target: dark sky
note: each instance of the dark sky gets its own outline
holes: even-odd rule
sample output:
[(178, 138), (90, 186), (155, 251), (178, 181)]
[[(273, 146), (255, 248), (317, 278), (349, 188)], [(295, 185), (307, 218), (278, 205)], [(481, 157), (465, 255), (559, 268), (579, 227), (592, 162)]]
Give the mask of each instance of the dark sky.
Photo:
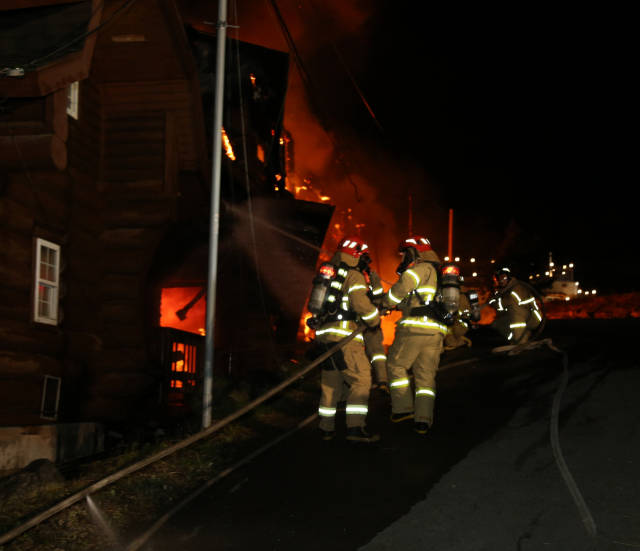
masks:
[[(575, 262), (577, 279), (600, 290), (635, 290), (640, 273), (635, 244), (635, 167), (630, 165), (633, 133), (632, 85), (636, 64), (631, 46), (630, 14), (608, 8), (515, 6), (498, 9), (436, 6), (404, 0), (276, 0), (313, 83), (314, 109), (319, 121), (336, 137), (340, 157), (369, 175), (382, 199), (399, 220), (398, 228), (404, 228), (410, 194), (415, 229), (436, 227), (442, 230), (431, 236), (445, 254), (447, 209), (454, 209), (454, 249), (457, 255), (499, 256), (524, 270), (544, 263), (550, 250), (558, 263)], [(279, 49), (287, 49), (270, 0), (248, 0), (240, 4), (240, 38)], [(182, 0), (192, 14), (201, 9), (205, 19), (214, 19), (210, 2)], [(364, 97), (376, 115), (376, 123), (362, 103)], [(299, 71), (292, 55), (291, 72)]]
[[(418, 15), (413, 2), (379, 1), (368, 23), (366, 47), (353, 48), (364, 61), (356, 70), (359, 83), (385, 132), (381, 135), (363, 108), (356, 111), (357, 98), (350, 107), (360, 115), (348, 121), (369, 136), (375, 135), (402, 160), (406, 155), (421, 161), (430, 179), (425, 185), (437, 186), (443, 206), (454, 209), (455, 241), (464, 249), (465, 243), (485, 242), (485, 230), (497, 230), (504, 239), (492, 244), (518, 266), (544, 261), (550, 250), (559, 262), (576, 262), (578, 279), (601, 289), (635, 289), (640, 272), (635, 243), (635, 171), (631, 166), (631, 86), (634, 63), (624, 13), (569, 8), (526, 12), (489, 11), (449, 13), (425, 10)], [(339, 91), (332, 100), (340, 104)], [(342, 50), (350, 52), (348, 42)]]

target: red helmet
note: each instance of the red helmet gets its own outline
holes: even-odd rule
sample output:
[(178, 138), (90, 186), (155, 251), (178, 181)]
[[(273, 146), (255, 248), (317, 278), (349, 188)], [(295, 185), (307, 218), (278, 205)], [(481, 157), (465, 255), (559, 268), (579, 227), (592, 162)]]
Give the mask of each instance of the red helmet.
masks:
[(359, 259), (364, 253), (368, 253), (368, 246), (360, 237), (354, 236), (350, 236), (342, 239), (338, 246), (337, 250), (350, 255), (357, 259)]
[(398, 248), (399, 252), (401, 252), (407, 249), (412, 248), (416, 249), (419, 252), (431, 251), (432, 249), (430, 242), (427, 238), (422, 236), (413, 235), (401, 241), (401, 242)]

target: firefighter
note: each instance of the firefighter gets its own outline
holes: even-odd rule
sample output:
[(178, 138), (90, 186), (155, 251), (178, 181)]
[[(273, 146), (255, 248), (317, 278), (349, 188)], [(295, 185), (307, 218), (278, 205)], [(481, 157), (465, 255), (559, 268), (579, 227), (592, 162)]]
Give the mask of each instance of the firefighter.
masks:
[[(369, 433), (366, 427), (366, 423), (371, 385), (371, 366), (365, 352), (363, 335), (358, 335), (327, 360), (323, 365), (321, 379), (321, 394), (319, 407), (320, 431), (324, 440), (332, 440), (335, 436), (335, 419), (338, 403), (346, 398), (346, 412), (347, 440), (367, 443), (379, 440), (379, 435)], [(378, 309), (371, 301), (368, 295), (369, 287), (363, 273), (369, 262), (366, 243), (358, 237), (347, 237), (342, 240), (330, 262), (339, 271), (344, 270), (344, 280), (341, 286), (342, 296), (336, 312), (322, 318), (315, 334), (316, 341), (325, 349), (349, 335), (357, 328), (359, 320), (371, 328), (380, 326), (380, 317)]]
[(469, 300), (464, 293), (460, 293), (460, 305), (458, 313), (456, 314), (454, 323), (449, 327), (443, 343), (445, 351), (452, 350), (464, 346), (470, 347), (472, 343), (470, 339), (466, 336), (470, 326), (468, 318), (468, 314), (470, 310)]
[(536, 332), (542, 324), (543, 316), (536, 299), (535, 292), (530, 286), (514, 277), (510, 269), (506, 267), (497, 269), (493, 276), (494, 290), (494, 295), (487, 303), (496, 309), (496, 317), (491, 327), (499, 333), (512, 345), (526, 343)]
[[(387, 359), (386, 351), (383, 344), (383, 334), (381, 326), (377, 326), (366, 330), (363, 334), (366, 354), (370, 361), (375, 379), (374, 388), (386, 394), (389, 394), (389, 389), (386, 363)], [(374, 270), (369, 268), (365, 271), (368, 277), (369, 289), (369, 295), (372, 302), (377, 306), (384, 293), (384, 290), (381, 284), (381, 280), (379, 276)]]
[[(447, 327), (439, 317), (433, 303), (438, 287), (439, 256), (433, 251), (428, 238), (421, 236), (411, 236), (400, 243), (399, 249), (402, 259), (397, 269), (399, 278), (383, 297), (382, 307), (386, 309), (398, 308), (403, 316), (397, 321), (394, 340), (389, 350), (387, 368), (389, 374), (392, 405), (391, 421), (395, 423), (413, 419), (415, 432), (426, 434), (433, 423), (436, 391), (435, 379)], [(408, 371), (413, 371), (414, 385), (413, 390)]]

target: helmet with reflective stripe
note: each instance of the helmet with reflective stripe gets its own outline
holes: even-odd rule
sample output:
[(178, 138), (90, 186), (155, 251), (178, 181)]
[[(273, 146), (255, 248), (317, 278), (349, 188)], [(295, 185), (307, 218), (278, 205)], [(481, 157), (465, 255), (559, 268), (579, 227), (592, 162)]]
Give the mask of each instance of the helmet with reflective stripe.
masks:
[(493, 278), (492, 277), (494, 286), (500, 287), (504, 287), (513, 277), (511, 271), (508, 267), (500, 267), (494, 271)]
[(431, 251), (432, 249), (430, 241), (426, 237), (422, 236), (413, 235), (400, 242), (398, 249), (400, 253), (410, 248), (416, 249), (416, 251), (421, 252)]
[(340, 242), (336, 251), (345, 253), (357, 259), (359, 259), (363, 254), (368, 253), (368, 246), (360, 237), (354, 236), (346, 237)]

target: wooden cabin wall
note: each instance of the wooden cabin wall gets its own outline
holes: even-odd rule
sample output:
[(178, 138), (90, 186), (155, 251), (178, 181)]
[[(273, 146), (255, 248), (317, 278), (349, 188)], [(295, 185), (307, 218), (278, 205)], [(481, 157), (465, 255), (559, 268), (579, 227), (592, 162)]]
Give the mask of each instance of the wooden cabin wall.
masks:
[(86, 399), (82, 416), (102, 421), (119, 422), (143, 419), (155, 408), (161, 381), (160, 369), (150, 363), (147, 340), (149, 319), (147, 293), (150, 266), (160, 243), (176, 217), (178, 197), (177, 183), (180, 166), (180, 140), (191, 139), (189, 132), (181, 138), (180, 124), (185, 124), (178, 108), (188, 108), (187, 99), (175, 90), (189, 90), (185, 83), (155, 83), (99, 84), (103, 127), (100, 171), (99, 175), (100, 203), (99, 225), (96, 249), (100, 251), (100, 277), (95, 286), (96, 300), (95, 317), (99, 327), (98, 348), (88, 364)]
[(69, 165), (77, 172), (83, 173), (95, 180), (98, 179), (102, 163), (102, 157), (104, 132), (101, 89), (92, 79), (85, 79), (79, 83), (78, 120), (69, 117), (69, 124), (68, 151)]
[(39, 416), (45, 375), (63, 377), (64, 334), (59, 327), (33, 322), (34, 241), (37, 236), (64, 245), (68, 210), (65, 202), (69, 187), (66, 174), (55, 171), (29, 170), (28, 160), (23, 171), (0, 174), (5, 183), (0, 194), (0, 272), (0, 380), (0, 425), (50, 423)]

